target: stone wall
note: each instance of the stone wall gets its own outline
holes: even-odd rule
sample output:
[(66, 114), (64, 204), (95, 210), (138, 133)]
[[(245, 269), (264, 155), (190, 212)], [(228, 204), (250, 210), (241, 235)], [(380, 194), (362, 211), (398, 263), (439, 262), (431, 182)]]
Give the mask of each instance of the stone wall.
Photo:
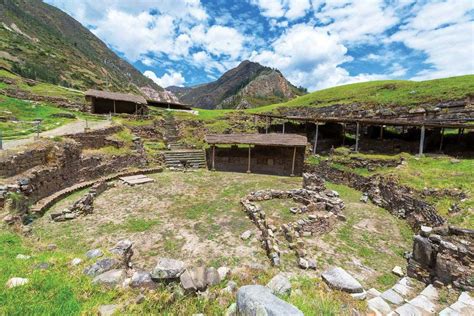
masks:
[(318, 165), (306, 166), (307, 172), (313, 172), (328, 181), (349, 186), (362, 192), (366, 193), (373, 203), (387, 210), (395, 216), (406, 219), (413, 229), (418, 229), (421, 225), (438, 226), (444, 224), (444, 219), (438, 215), (434, 207), (419, 197), (417, 193), (408, 187), (399, 184), (394, 180), (377, 175), (370, 177), (364, 177), (348, 171), (344, 171), (331, 167), (328, 162), (322, 162)]
[(2, 156), (0, 156), (0, 177), (10, 177), (18, 174), (39, 165), (43, 165), (47, 163), (48, 159), (48, 153), (52, 150), (53, 146), (52, 142), (43, 141), (31, 149), (12, 154), (6, 153), (2, 153)]
[(74, 140), (79, 144), (82, 149), (88, 148), (89, 149), (99, 148), (107, 146), (113, 146), (117, 147), (120, 145), (115, 141), (108, 138), (108, 137), (122, 130), (124, 128), (121, 126), (112, 126), (107, 128), (95, 130), (87, 132), (68, 135), (64, 136)]
[(408, 261), (407, 271), (409, 276), (420, 280), (426, 283), (442, 284), (447, 285), (451, 284), (456, 288), (466, 291), (474, 291), (474, 230), (456, 228), (451, 226), (435, 228), (423, 227), (421, 234), (414, 237), (413, 251)]
[[(250, 169), (252, 173), (272, 174), (276, 175), (289, 176), (292, 170), (293, 148), (285, 147), (255, 146), (251, 151), (251, 158)], [(248, 148), (230, 147), (232, 148), (222, 148), (216, 147), (215, 154), (215, 169), (220, 171), (247, 172), (248, 168)], [(302, 175), (304, 164), (304, 154), (305, 148), (297, 148), (295, 163), (294, 175)], [(212, 169), (212, 149), (208, 149), (206, 153), (209, 170)]]

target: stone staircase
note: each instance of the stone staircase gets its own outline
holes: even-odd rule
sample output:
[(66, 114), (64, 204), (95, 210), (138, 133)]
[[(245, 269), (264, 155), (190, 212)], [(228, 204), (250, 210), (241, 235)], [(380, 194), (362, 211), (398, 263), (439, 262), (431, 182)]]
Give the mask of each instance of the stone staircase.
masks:
[(165, 152), (164, 151), (165, 163), (168, 168), (207, 168), (205, 153), (203, 150), (172, 150)]
[(417, 294), (413, 286), (415, 281), (407, 277), (401, 279), (391, 288), (382, 293), (373, 288), (367, 291), (368, 299), (367, 303), (370, 311), (376, 315), (402, 316), (409, 315), (415, 316), (436, 315), (446, 316), (463, 315), (474, 315), (474, 299), (470, 297), (469, 292), (462, 292), (457, 301), (449, 306), (443, 306), (439, 296), (438, 290), (432, 285), (426, 286), (421, 292)]
[(201, 150), (195, 150), (187, 148), (185, 145), (179, 142), (179, 136), (173, 116), (171, 114), (167, 114), (165, 118), (165, 135), (166, 141), (169, 151), (164, 151), (165, 165), (169, 168), (207, 168), (205, 151)]

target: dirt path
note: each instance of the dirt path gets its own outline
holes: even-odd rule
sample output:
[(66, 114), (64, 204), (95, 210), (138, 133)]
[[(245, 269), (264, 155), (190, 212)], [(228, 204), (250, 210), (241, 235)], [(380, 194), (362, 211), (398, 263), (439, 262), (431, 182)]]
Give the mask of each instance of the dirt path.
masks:
[[(84, 132), (86, 125), (86, 121), (82, 119), (78, 119), (78, 120), (61, 126), (57, 128), (40, 133), (40, 137), (46, 137), (63, 136), (63, 135), (80, 133)], [(35, 141), (35, 134), (22, 139), (8, 140), (3, 141), (3, 149), (12, 149), (32, 143)], [(112, 122), (108, 120), (102, 120), (100, 121), (88, 121), (87, 123), (89, 128), (92, 130), (104, 128), (110, 126)]]

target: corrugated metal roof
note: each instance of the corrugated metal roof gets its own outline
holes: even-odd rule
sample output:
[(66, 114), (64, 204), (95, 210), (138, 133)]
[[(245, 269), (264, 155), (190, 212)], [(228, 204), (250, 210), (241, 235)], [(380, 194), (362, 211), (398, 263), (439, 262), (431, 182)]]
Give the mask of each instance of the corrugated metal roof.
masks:
[(290, 134), (270, 133), (268, 134), (214, 134), (206, 135), (205, 139), (207, 143), (212, 144), (246, 144), (255, 145), (278, 146), (306, 146), (308, 141), (307, 142), (307, 137), (296, 134)]
[(89, 89), (85, 93), (86, 96), (104, 99), (108, 99), (112, 100), (121, 101), (131, 102), (139, 104), (147, 104), (147, 102), (143, 96), (121, 93), (105, 91)]

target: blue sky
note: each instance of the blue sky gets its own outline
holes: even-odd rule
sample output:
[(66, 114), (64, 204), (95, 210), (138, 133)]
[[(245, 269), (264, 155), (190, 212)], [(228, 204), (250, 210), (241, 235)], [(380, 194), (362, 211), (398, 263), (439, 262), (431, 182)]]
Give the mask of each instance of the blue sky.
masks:
[(243, 0), (239, 1), (223, 0), (100, 0), (44, 0), (66, 12), (87, 27), (110, 47), (146, 75), (163, 87), (171, 85), (190, 86), (215, 80), (227, 70), (247, 59), (278, 69), (295, 85), (306, 87), (311, 91), (348, 83), (384, 79), (403, 79), (422, 80), (474, 73), (474, 2), (470, 0), (419, 1), (403, 0)]

